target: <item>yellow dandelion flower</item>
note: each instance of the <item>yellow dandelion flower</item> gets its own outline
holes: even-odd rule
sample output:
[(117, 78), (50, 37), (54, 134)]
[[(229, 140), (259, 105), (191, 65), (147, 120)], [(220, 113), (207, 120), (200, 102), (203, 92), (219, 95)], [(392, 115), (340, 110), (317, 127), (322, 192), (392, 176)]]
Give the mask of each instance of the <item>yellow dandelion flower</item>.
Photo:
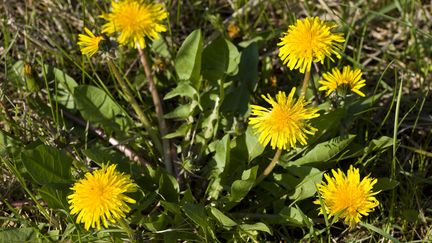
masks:
[(327, 90), (326, 96), (330, 95), (333, 91), (339, 88), (342, 91), (349, 89), (354, 92), (363, 97), (366, 95), (359, 90), (366, 85), (364, 79), (361, 79), (362, 73), (360, 69), (355, 69), (351, 70), (350, 66), (345, 66), (342, 72), (336, 68), (332, 68), (332, 72), (328, 72), (323, 74), (323, 79), (318, 82), (323, 85), (318, 89), (321, 91)]
[(166, 31), (166, 27), (161, 22), (168, 17), (168, 12), (164, 10), (163, 5), (159, 4), (145, 3), (139, 0), (121, 0), (117, 2), (112, 1), (112, 12), (103, 14), (101, 17), (108, 21), (103, 27), (102, 32), (110, 34), (119, 33), (117, 40), (122, 45), (127, 45), (136, 48), (145, 48), (145, 37), (152, 39), (159, 39), (158, 33)]
[(74, 193), (68, 196), (68, 201), (70, 205), (71, 212), (69, 213), (72, 215), (78, 214), (76, 222), (79, 223), (83, 223), (87, 231), (90, 227), (100, 229), (101, 227), (101, 220), (104, 227), (108, 228), (108, 221), (114, 224), (118, 220), (125, 217), (127, 213), (132, 209), (126, 203), (136, 203), (135, 200), (123, 194), (125, 193), (137, 191), (137, 186), (133, 182), (130, 176), (116, 171), (116, 165), (104, 166), (100, 169), (95, 171), (86, 173), (84, 178), (75, 183), (71, 189)]
[(77, 44), (80, 46), (81, 51), (83, 55), (86, 55), (90, 57), (96, 53), (99, 49), (99, 42), (103, 40), (103, 36), (95, 36), (88, 28), (84, 27), (84, 31), (85, 31), (87, 35), (83, 34), (79, 34), (78, 37), (79, 40)]
[(282, 38), (278, 46), (281, 46), (279, 50), (279, 56), (282, 60), (290, 69), (299, 69), (301, 73), (308, 72), (310, 71), (312, 62), (324, 62), (325, 57), (329, 57), (332, 61), (331, 55), (334, 54), (337, 58), (341, 57), (339, 53), (341, 47), (340, 43), (345, 41), (343, 34), (330, 32), (332, 29), (336, 27), (336, 25), (321, 20), (317, 17), (307, 18), (301, 20), (297, 20), (294, 25), (290, 25), (288, 30)]
[(251, 117), (249, 118), (249, 122), (259, 135), (258, 141), (265, 146), (270, 142), (271, 148), (287, 149), (294, 147), (298, 141), (303, 145), (307, 145), (305, 133), (313, 135), (317, 129), (312, 127), (306, 123), (306, 120), (317, 117), (319, 116), (317, 108), (306, 108), (307, 103), (302, 96), (297, 100), (293, 97), (296, 89), (293, 88), (287, 98), (285, 92), (280, 91), (276, 96), (276, 101), (270, 95), (262, 96), (268, 103), (272, 105), (271, 109), (266, 108), (256, 105), (251, 105)]
[[(346, 175), (339, 168), (337, 171), (332, 170), (333, 177), (327, 174), (324, 175), (327, 183), (323, 182), (317, 186), (324, 204), (325, 209), (327, 214), (332, 217), (337, 215), (352, 227), (359, 222), (362, 216), (367, 216), (379, 203), (374, 196), (380, 192), (373, 192), (372, 189), (374, 184), (378, 181), (368, 176), (361, 180), (360, 179), (359, 168), (358, 170), (351, 165)], [(318, 199), (313, 203), (320, 204), (320, 200)], [(320, 214), (324, 213), (322, 207), (320, 210)]]

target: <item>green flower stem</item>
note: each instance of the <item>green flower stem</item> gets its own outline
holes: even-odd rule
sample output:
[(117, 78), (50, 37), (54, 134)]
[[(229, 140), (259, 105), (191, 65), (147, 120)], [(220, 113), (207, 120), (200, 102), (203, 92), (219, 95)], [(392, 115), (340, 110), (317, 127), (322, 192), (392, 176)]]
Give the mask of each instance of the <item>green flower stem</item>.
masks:
[(126, 97), (128, 102), (129, 102), (136, 113), (139, 119), (148, 133), (152, 139), (155, 145), (155, 146), (159, 152), (162, 152), (161, 146), (161, 142), (159, 137), (155, 131), (152, 127), (151, 124), (137, 102), (128, 86), (121, 76), (119, 71), (118, 69), (112, 61), (113, 60), (108, 60), (108, 65), (113, 72), (116, 79)]
[(303, 81), (302, 87), (301, 90), (301, 96), (305, 96), (306, 91), (309, 83), (310, 77), (310, 73), (311, 75), (310, 71), (306, 71), (305, 74)]
[(164, 160), (165, 166), (169, 174), (173, 174), (173, 170), (174, 168), (172, 163), (170, 147), (170, 143), (168, 139), (163, 137), (168, 133), (166, 122), (164, 118), (164, 114), (162, 105), (153, 77), (147, 57), (141, 47), (137, 47), (138, 51), (141, 63), (142, 63), (149, 86), (148, 87), (151, 94), (155, 109), (158, 121), (159, 127), (160, 132), (162, 137), (162, 141)]
[(269, 175), (279, 160), (280, 157), (282, 153), (282, 150), (278, 148), (272, 160), (268, 166), (265, 169), (260, 176), (259, 176), (255, 182), (255, 185), (259, 184), (263, 179)]

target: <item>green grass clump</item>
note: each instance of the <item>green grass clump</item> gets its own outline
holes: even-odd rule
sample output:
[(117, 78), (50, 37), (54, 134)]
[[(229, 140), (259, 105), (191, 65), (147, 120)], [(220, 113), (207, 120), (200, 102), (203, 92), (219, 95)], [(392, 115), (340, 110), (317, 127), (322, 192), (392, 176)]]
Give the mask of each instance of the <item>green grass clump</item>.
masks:
[[(107, 22), (99, 16), (111, 10), (111, 1), (26, 0), (0, 2), (1, 37), (0, 106), (0, 159), (1, 163), (0, 242), (78, 241), (139, 242), (147, 241), (248, 242), (280, 241), (293, 242), (427, 242), (432, 241), (431, 161), (432, 153), (431, 87), (432, 25), (431, 20), (432, 4), (422, 1), (257, 1), (163, 1), (169, 16), (161, 21), (166, 28), (157, 41), (146, 38), (146, 47), (142, 49), (119, 45), (115, 35), (102, 34), (102, 26)], [(320, 116), (304, 122), (318, 130), (307, 138), (307, 144), (283, 150), (263, 146), (258, 140), (259, 134), (248, 124), (252, 105), (270, 108), (261, 95), (275, 96), (280, 90), (288, 93), (296, 86), (300, 98), (305, 74), (287, 68), (278, 56), (280, 39), (295, 20), (315, 16), (338, 25), (335, 32), (343, 33), (345, 40), (341, 45), (341, 58), (312, 64), (310, 79), (304, 94), (309, 106), (317, 108)], [(75, 214), (71, 214), (69, 196), (75, 183), (107, 164), (115, 164), (119, 173), (131, 177), (138, 190), (125, 193), (135, 201), (120, 219), (109, 223), (108, 227), (86, 230)], [(327, 213), (317, 214), (326, 201), (317, 192), (317, 185), (324, 180), (323, 174), (339, 168), (345, 173), (351, 165), (360, 170), (361, 177), (378, 178), (373, 190), (380, 205), (359, 223), (350, 226), (344, 223), (345, 210), (331, 216)], [(361, 69), (367, 86), (361, 88), (365, 98), (341, 89), (327, 97), (320, 89), (324, 73), (347, 65)], [(91, 57), (83, 56), (77, 43), (84, 26), (104, 38), (97, 53)]]

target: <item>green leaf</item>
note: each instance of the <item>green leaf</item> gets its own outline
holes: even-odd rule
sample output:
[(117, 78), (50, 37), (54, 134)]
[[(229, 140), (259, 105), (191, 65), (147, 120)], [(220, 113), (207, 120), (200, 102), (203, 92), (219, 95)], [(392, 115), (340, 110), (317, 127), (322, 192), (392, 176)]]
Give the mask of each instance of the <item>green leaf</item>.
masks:
[(265, 224), (261, 222), (257, 222), (259, 223), (251, 224), (244, 224), (240, 225), (240, 228), (243, 230), (252, 234), (254, 234), (253, 230), (254, 231), (260, 231), (268, 233), (271, 235), (272, 235), (272, 233), (269, 227)]
[(71, 171), (72, 159), (61, 151), (52, 147), (45, 145), (39, 145), (34, 149), (30, 150), (26, 150), (21, 153), (21, 159), (29, 174), (37, 183), (41, 185), (60, 184), (69, 183), (71, 178)]
[(230, 141), (229, 134), (226, 134), (221, 140), (216, 143), (216, 152), (214, 156), (214, 158), (216, 162), (216, 166), (220, 172), (223, 172), (225, 167), (226, 163), (228, 163), (230, 159)]
[(236, 78), (240, 83), (244, 85), (247, 90), (251, 92), (255, 91), (259, 77), (258, 72), (259, 57), (258, 46), (255, 41), (248, 46), (241, 52), (241, 57), (239, 65), (239, 72)]
[(190, 98), (199, 97), (199, 95), (195, 88), (188, 83), (190, 82), (185, 81), (181, 81), (177, 86), (177, 87), (172, 90), (165, 95), (164, 100), (167, 100), (173, 98), (177, 96), (185, 96)]
[(246, 114), (249, 108), (249, 102), (251, 94), (255, 91), (257, 85), (258, 77), (258, 70), (259, 56), (257, 43), (253, 42), (248, 46), (241, 52), (240, 62), (238, 65), (238, 72), (234, 79), (237, 81), (233, 84), (232, 88), (228, 90), (225, 98), (222, 104), (221, 110), (227, 112), (236, 112), (242, 115)]
[(318, 183), (322, 181), (321, 180), (322, 173), (318, 170), (312, 167), (307, 166), (303, 166), (299, 167), (294, 166), (292, 167), (287, 167), (288, 173), (279, 174), (277, 173), (272, 173), (273, 178), (277, 183), (279, 185), (283, 187), (284, 192), (290, 199), (298, 201), (312, 196), (314, 195), (316, 191), (314, 182)]
[(74, 90), (78, 85), (76, 81), (71, 77), (61, 70), (56, 68), (54, 68), (53, 71), (54, 76), (56, 80), (60, 84), (67, 90), (72, 94), (73, 94)]
[(202, 73), (204, 78), (213, 82), (217, 82), (217, 80), (221, 79), (223, 80), (227, 70), (229, 62), (229, 52), (227, 43), (224, 38), (218, 38), (210, 44), (203, 50), (202, 59), (203, 60), (202, 65)]
[(162, 201), (159, 201), (163, 208), (164, 208), (176, 215), (180, 215), (182, 214), (180, 209), (177, 203), (173, 203), (161, 200)]
[(323, 173), (319, 170), (315, 168), (307, 166), (303, 166), (301, 167), (290, 167), (287, 169), (289, 173), (295, 177), (295, 188), (293, 193), (289, 194), (289, 199), (298, 201), (309, 198), (315, 195), (316, 191), (316, 184), (321, 182)]
[(195, 102), (193, 102), (188, 104), (182, 105), (180, 105), (177, 107), (172, 111), (164, 115), (164, 118), (168, 119), (181, 118), (186, 118), (190, 116), (193, 112), (198, 103)]
[(224, 214), (218, 209), (214, 207), (210, 207), (210, 212), (213, 217), (223, 226), (228, 227), (232, 227), (237, 225), (237, 223), (230, 218)]
[(229, 201), (234, 202), (240, 202), (248, 193), (252, 188), (255, 182), (256, 174), (257, 174), (258, 166), (255, 166), (250, 169), (243, 172), (242, 176), (242, 180), (235, 180), (231, 187), (231, 193), (229, 197), (228, 196)]
[(182, 208), (186, 215), (188, 217), (197, 225), (204, 228), (205, 227), (209, 226), (207, 218), (206, 210), (205, 210), (204, 206), (203, 206), (199, 204), (195, 204), (186, 202), (183, 206)]
[(159, 192), (166, 201), (173, 202), (177, 202), (179, 197), (179, 190), (180, 192), (179, 186), (175, 178), (164, 171), (161, 171), (161, 175), (159, 181)]
[(384, 177), (380, 178), (379, 177), (377, 183), (373, 186), (374, 191), (384, 191), (391, 190), (395, 188), (399, 185), (399, 182), (396, 180), (390, 178)]
[(296, 226), (306, 226), (306, 225), (304, 221), (304, 217), (306, 217), (300, 210), (294, 207), (285, 207), (280, 211), (279, 215), (284, 219), (290, 224), (292, 224)]
[(333, 158), (346, 148), (353, 140), (357, 135), (349, 135), (347, 136), (343, 136), (337, 137), (325, 142), (321, 143), (317, 145), (303, 156), (293, 162), (281, 164), (284, 168), (295, 165), (297, 166), (306, 165), (319, 164), (317, 166), (326, 162)]
[(211, 225), (208, 220), (208, 216), (204, 207), (200, 204), (195, 204), (187, 202), (182, 206), (183, 210), (188, 218), (189, 218), (198, 226), (202, 229), (205, 235), (205, 238), (209, 238), (213, 240), (208, 240), (211, 242), (215, 242), (216, 241), (216, 237), (213, 230)]
[(177, 137), (185, 137), (188, 132), (189, 132), (192, 127), (192, 124), (188, 124), (187, 123), (183, 124), (179, 127), (173, 132), (165, 135), (164, 138), (169, 139)]
[(67, 201), (67, 195), (69, 191), (68, 188), (69, 184), (64, 184), (62, 185), (57, 187), (58, 189), (53, 188), (45, 185), (41, 187), (38, 191), (42, 198), (47, 204), (50, 208), (62, 209), (67, 210), (69, 209), (69, 205)]
[(32, 228), (5, 228), (0, 230), (0, 242), (38, 242), (37, 238), (37, 234), (35, 230)]
[(78, 85), (75, 80), (61, 70), (54, 67), (53, 71), (54, 77), (58, 84), (58, 88), (56, 98), (57, 102), (61, 104), (67, 108), (68, 109), (75, 109), (75, 104), (73, 96), (75, 87), (79, 86)]
[(237, 48), (233, 43), (228, 40), (225, 39), (225, 42), (226, 41), (229, 53), (229, 58), (228, 67), (226, 71), (227, 74), (230, 75), (236, 75), (239, 69), (239, 65), (241, 56), (240, 53)]
[(202, 33), (199, 29), (192, 32), (185, 40), (178, 51), (175, 63), (175, 68), (180, 80), (189, 81), (192, 83), (195, 88), (199, 89), (199, 84), (198, 84), (200, 77), (201, 67), (202, 45)]
[(128, 127), (131, 122), (128, 118), (127, 114), (123, 111), (121, 107), (105, 93), (105, 91), (94, 86), (84, 85), (80, 85), (75, 88), (74, 93), (74, 98), (77, 108), (80, 112), (83, 118), (93, 123), (102, 125), (106, 128), (104, 129), (119, 130), (117, 129), (124, 130)]
[(246, 144), (249, 158), (249, 162), (263, 153), (265, 148), (262, 144), (258, 142), (258, 137), (255, 133), (254, 135), (253, 128), (250, 126), (249, 125), (245, 133), (246, 137)]
[(393, 138), (385, 136), (383, 136), (377, 139), (374, 139), (370, 142), (368, 150), (369, 149), (370, 151), (374, 151), (383, 149), (389, 147), (393, 144)]

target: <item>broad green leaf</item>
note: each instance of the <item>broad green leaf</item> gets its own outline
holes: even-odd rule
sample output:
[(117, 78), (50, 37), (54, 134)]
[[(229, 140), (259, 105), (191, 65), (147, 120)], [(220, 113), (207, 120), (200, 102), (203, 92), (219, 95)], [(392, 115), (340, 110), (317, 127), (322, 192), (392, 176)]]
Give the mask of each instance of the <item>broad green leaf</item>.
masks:
[(142, 218), (142, 219), (139, 223), (143, 225), (148, 230), (155, 233), (156, 232), (165, 229), (166, 225), (170, 223), (171, 219), (171, 218), (167, 216), (168, 215), (164, 213), (160, 213), (156, 215), (151, 215), (143, 217)]
[(393, 144), (393, 138), (385, 136), (383, 136), (377, 139), (373, 139), (370, 143), (368, 149), (370, 151), (375, 151), (383, 149), (389, 147)]
[(69, 183), (71, 178), (71, 172), (72, 158), (68, 156), (61, 151), (55, 148), (45, 145), (40, 145), (35, 148), (31, 150), (26, 150), (21, 153), (21, 159), (29, 174), (37, 183), (41, 185), (60, 184)]
[(202, 57), (202, 73), (204, 78), (213, 82), (217, 82), (217, 80), (221, 79), (223, 80), (227, 70), (229, 62), (229, 52), (227, 43), (224, 38), (218, 38), (210, 44), (203, 50)]
[(238, 71), (239, 67), (240, 59), (241, 56), (240, 53), (237, 48), (233, 43), (228, 40), (224, 40), (226, 41), (229, 52), (229, 59), (227, 71), (226, 71), (228, 75), (236, 75)]
[(62, 70), (55, 68), (53, 70), (54, 77), (57, 82), (58, 86), (58, 88), (56, 96), (56, 101), (67, 108), (68, 109), (75, 109), (75, 104), (73, 96), (75, 87), (79, 86), (78, 85), (74, 79), (62, 71)]
[(294, 192), (289, 195), (289, 199), (298, 201), (314, 196), (316, 192), (316, 184), (320, 183), (322, 179), (323, 172), (315, 168), (306, 166), (298, 167), (288, 167), (288, 172), (296, 178), (295, 187)]
[(305, 226), (304, 218), (305, 216), (300, 210), (294, 207), (285, 207), (280, 211), (279, 215), (289, 223), (297, 226)]
[(202, 229), (204, 233), (206, 238), (214, 239), (213, 240), (209, 242), (213, 242), (217, 239), (212, 228), (212, 224), (210, 224), (208, 220), (208, 216), (204, 207), (200, 204), (195, 204), (186, 202), (183, 206), (183, 210), (188, 218), (189, 218), (198, 226)]
[(239, 71), (236, 77), (236, 81), (237, 80), (246, 87), (248, 91), (252, 92), (256, 89), (258, 78), (259, 80), (258, 72), (259, 56), (257, 43), (253, 42), (241, 52), (241, 57), (239, 65)]
[(214, 156), (214, 158), (216, 162), (216, 166), (218, 170), (219, 170), (221, 174), (224, 170), (226, 164), (230, 159), (230, 142), (229, 133), (222, 138), (222, 139), (217, 142), (216, 147), (216, 152)]
[(247, 89), (245, 84), (243, 84), (232, 88), (228, 90), (225, 98), (222, 104), (221, 109), (223, 112), (233, 112), (238, 113), (241, 115), (245, 115), (249, 108), (249, 103), (251, 94)]
[(172, 111), (167, 114), (164, 115), (164, 118), (168, 119), (181, 118), (186, 118), (190, 116), (193, 112), (195, 108), (197, 105), (197, 103), (193, 101), (193, 102), (188, 104), (182, 105), (180, 105), (177, 107)]
[(40, 242), (37, 238), (37, 232), (32, 228), (2, 228), (4, 229), (0, 229), (0, 242)]
[(178, 83), (177, 87), (172, 90), (165, 95), (164, 100), (167, 100), (173, 98), (177, 96), (185, 96), (190, 98), (199, 97), (199, 95), (195, 88), (189, 84), (190, 83), (186, 81), (182, 81)]
[(232, 227), (237, 225), (237, 223), (223, 213), (218, 209), (214, 207), (210, 207), (210, 211), (212, 216), (223, 226), (228, 227)]
[(180, 80), (187, 81), (191, 82), (195, 88), (199, 89), (199, 82), (201, 70), (201, 60), (203, 44), (201, 29), (200, 31), (199, 29), (192, 32), (185, 40), (182, 44), (177, 54), (175, 64), (175, 68), (177, 73)]
[(246, 144), (249, 158), (249, 162), (260, 155), (264, 152), (265, 147), (261, 145), (262, 144), (258, 142), (258, 137), (255, 133), (254, 135), (253, 128), (250, 126), (249, 125), (245, 133), (246, 137)]
[(166, 201), (173, 202), (177, 202), (179, 197), (179, 190), (180, 192), (179, 186), (175, 178), (164, 171), (161, 171), (161, 175), (159, 181), (159, 192)]
[(176, 215), (182, 215), (181, 210), (178, 204), (177, 203), (173, 203), (161, 200), (162, 201), (159, 201), (162, 206), (163, 207), (169, 211)]
[(360, 156), (365, 156), (372, 152), (381, 151), (393, 145), (393, 139), (390, 137), (385, 136), (379, 137), (381, 138), (371, 140), (368, 146), (366, 148), (364, 145), (355, 143), (349, 144), (351, 145), (347, 148), (353, 151), (353, 152), (344, 156), (340, 159), (345, 159), (352, 158)]
[(107, 129), (111, 129), (118, 130), (116, 129), (124, 130), (127, 128), (131, 121), (129, 120), (127, 115), (118, 104), (107, 95), (103, 90), (98, 88), (94, 86), (86, 85), (81, 85), (74, 88), (74, 98), (77, 108), (80, 112), (84, 119), (96, 124), (101, 124)]
[(55, 188), (54, 188), (43, 185), (38, 191), (42, 198), (47, 204), (50, 208), (62, 209), (67, 210), (69, 209), (69, 205), (66, 198), (69, 190), (68, 189), (69, 184), (64, 184)]
[(297, 166), (316, 164), (316, 163), (320, 164), (328, 161), (333, 158), (341, 152), (352, 142), (356, 135), (348, 135), (334, 138), (328, 141), (318, 144), (303, 156), (295, 161), (283, 164), (281, 164), (284, 168), (295, 165)]
[(269, 227), (265, 224), (261, 222), (257, 222), (259, 223), (251, 224), (244, 224), (240, 225), (240, 228), (245, 231), (253, 234), (253, 231), (260, 231), (265, 232), (271, 235), (272, 235), (272, 232)]
[(186, 215), (188, 217), (197, 225), (201, 227), (205, 227), (209, 226), (209, 224), (206, 212), (205, 207), (199, 204), (195, 204), (186, 202), (183, 206), (182, 208)]
[(299, 201), (310, 197), (314, 196), (316, 192), (316, 184), (321, 182), (323, 172), (322, 172), (315, 168), (307, 166), (295, 167), (297, 166), (287, 167), (287, 173), (279, 174), (274, 172), (272, 175), (275, 181), (284, 188), (285, 192), (291, 200)]
[(54, 76), (56, 80), (60, 84), (67, 90), (72, 94), (73, 94), (74, 89), (78, 86), (77, 82), (71, 77), (61, 70), (56, 68), (54, 68), (53, 71)]
[(378, 180), (376, 184), (374, 185), (373, 190), (376, 191), (384, 191), (391, 190), (395, 188), (399, 185), (399, 182), (396, 180), (390, 178), (384, 177), (380, 178), (378, 178)]
[(235, 180), (233, 184), (232, 183), (230, 196), (227, 198), (232, 202), (240, 202), (249, 192), (252, 188), (255, 182), (256, 174), (257, 174), (258, 166), (255, 166), (248, 170), (244, 171), (242, 176), (242, 180)]
[(189, 132), (192, 127), (192, 124), (188, 124), (186, 123), (182, 125), (173, 132), (165, 135), (164, 138), (169, 139), (177, 137), (185, 137), (188, 132)]

